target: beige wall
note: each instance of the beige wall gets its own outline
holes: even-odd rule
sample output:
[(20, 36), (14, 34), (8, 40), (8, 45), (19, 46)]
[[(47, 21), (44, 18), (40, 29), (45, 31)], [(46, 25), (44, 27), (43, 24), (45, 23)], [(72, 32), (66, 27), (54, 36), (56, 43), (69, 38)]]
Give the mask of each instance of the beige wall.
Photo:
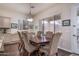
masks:
[[(0, 16), (9, 17), (11, 18), (11, 23), (18, 23), (18, 20), (22, 20), (25, 19), (25, 15), (19, 13), (18, 12), (10, 11), (10, 10), (2, 9), (2, 8), (0, 9)], [(16, 37), (13, 37), (13, 35), (12, 34), (11, 35), (9, 34), (8, 36), (5, 37), (5, 39), (4, 39), (4, 43), (7, 43), (8, 42), (8, 43), (11, 43), (12, 41), (15, 41), (16, 42), (19, 38), (18, 39)], [(13, 33), (18, 30), (17, 29), (11, 29), (11, 30), (8, 30), (9, 33)], [(13, 38), (9, 37), (12, 36)], [(7, 34), (6, 34), (7, 35)], [(10, 35), (10, 36), (9, 35)], [(16, 35), (15, 35), (16, 36)]]
[[(26, 18), (25, 15), (14, 11), (8, 10), (1, 8), (0, 11), (0, 16), (9, 17), (11, 18), (11, 23), (18, 23), (18, 20), (24, 20)], [(11, 32), (12, 33), (17, 31), (17, 29), (12, 29), (7, 32)]]
[[(35, 19), (37, 20), (41, 20), (41, 19), (55, 15), (60, 13), (62, 18), (61, 20), (71, 19), (71, 8), (72, 4), (58, 4), (53, 7), (49, 8), (49, 9), (42, 12), (37, 15), (36, 15)], [(62, 27), (61, 32), (62, 32), (62, 36), (60, 42), (59, 41), (59, 46), (60, 48), (71, 52), (72, 48), (71, 50), (71, 26), (65, 26), (67, 27)]]

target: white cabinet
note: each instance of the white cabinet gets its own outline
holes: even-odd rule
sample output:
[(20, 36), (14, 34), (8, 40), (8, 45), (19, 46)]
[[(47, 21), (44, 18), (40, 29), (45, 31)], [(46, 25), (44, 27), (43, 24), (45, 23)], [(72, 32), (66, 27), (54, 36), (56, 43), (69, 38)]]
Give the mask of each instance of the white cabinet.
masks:
[(10, 18), (8, 17), (4, 17), (0, 16), (0, 28), (10, 28), (11, 24), (10, 26)]

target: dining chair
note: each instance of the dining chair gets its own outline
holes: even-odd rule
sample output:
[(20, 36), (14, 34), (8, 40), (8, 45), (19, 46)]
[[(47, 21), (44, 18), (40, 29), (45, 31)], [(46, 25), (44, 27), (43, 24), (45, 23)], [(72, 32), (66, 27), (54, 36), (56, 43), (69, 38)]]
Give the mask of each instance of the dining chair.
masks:
[(20, 55), (24, 55), (25, 50), (24, 52), (25, 49), (23, 48), (25, 47), (24, 42), (22, 39), (22, 35), (20, 31), (17, 31), (18, 34), (20, 39), (18, 50), (19, 50)]
[(61, 33), (58, 33), (54, 34), (53, 38), (50, 43), (49, 48), (47, 50), (41, 49), (40, 48), (40, 52), (46, 53), (45, 54), (45, 55), (51, 56), (55, 55), (58, 56), (58, 43), (61, 36)]
[(30, 40), (34, 40), (34, 36), (33, 33), (29, 32), (28, 35), (28, 40), (30, 44)]
[(42, 31), (37, 31), (37, 32), (34, 36), (34, 40), (37, 41), (41, 41), (42, 37)]
[[(48, 41), (49, 41), (49, 42), (49, 44), (51, 40), (52, 40), (54, 34), (52, 33), (54, 32), (48, 31), (47, 30), (45, 38), (46, 37), (45, 39)], [(48, 43), (47, 45), (46, 45), (43, 47), (42, 48), (47, 50), (49, 47), (50, 43), (49, 45)]]
[(51, 40), (53, 37), (53, 32), (49, 31), (47, 31), (46, 34), (46, 38), (47, 40)]
[(29, 35), (29, 33), (27, 32), (22, 32), (22, 35), (23, 39), (22, 37), (25, 47), (26, 52), (27, 51), (29, 57), (35, 50), (37, 50), (37, 47), (33, 46), (29, 41), (30, 40)]
[(36, 35), (38, 38), (41, 38), (42, 34), (42, 31), (38, 31)]

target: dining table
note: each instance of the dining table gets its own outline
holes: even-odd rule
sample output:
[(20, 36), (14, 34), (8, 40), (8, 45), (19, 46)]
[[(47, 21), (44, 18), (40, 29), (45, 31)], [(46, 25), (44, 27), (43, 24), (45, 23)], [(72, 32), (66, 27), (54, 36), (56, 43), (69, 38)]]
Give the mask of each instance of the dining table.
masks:
[(43, 46), (44, 46), (48, 44), (49, 44), (50, 41), (45, 38), (47, 37), (43, 36), (40, 38), (33, 37), (33, 40), (30, 40), (30, 43), (35, 46), (40, 46), (38, 45)]
[[(42, 39), (30, 40), (30, 42), (33, 46), (38, 47), (38, 52), (40, 49), (41, 48), (49, 44), (50, 42), (48, 39), (47, 41), (45, 37), (40, 38)], [(39, 56), (39, 51), (38, 54)]]
[(31, 40), (30, 39), (30, 43), (34, 46), (44, 46), (50, 43), (49, 42), (49, 41), (38, 42)]

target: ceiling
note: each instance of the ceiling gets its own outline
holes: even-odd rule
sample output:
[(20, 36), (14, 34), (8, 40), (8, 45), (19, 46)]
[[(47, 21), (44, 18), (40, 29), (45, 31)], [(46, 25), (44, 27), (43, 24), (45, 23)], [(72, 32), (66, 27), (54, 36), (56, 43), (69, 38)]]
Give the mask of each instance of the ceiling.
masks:
[[(30, 10), (30, 6), (29, 3), (0, 3), (0, 9), (3, 8), (7, 10), (15, 11), (21, 13), (25, 14), (29, 14)], [(32, 6), (35, 8), (31, 8), (31, 11), (32, 15), (35, 15), (41, 12), (42, 11), (43, 11), (54, 5), (56, 3), (31, 3), (31, 7)]]

